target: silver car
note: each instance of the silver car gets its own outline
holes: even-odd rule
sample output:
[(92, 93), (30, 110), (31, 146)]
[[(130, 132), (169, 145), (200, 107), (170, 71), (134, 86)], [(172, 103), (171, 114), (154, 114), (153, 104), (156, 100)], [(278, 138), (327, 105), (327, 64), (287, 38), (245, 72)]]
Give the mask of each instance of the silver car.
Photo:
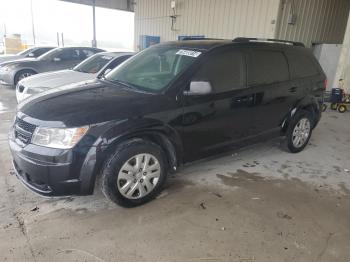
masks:
[(72, 69), (57, 71), (35, 75), (22, 80), (16, 85), (16, 96), (18, 103), (30, 96), (53, 88), (73, 83), (90, 80), (104, 75), (132, 56), (135, 53), (125, 52), (103, 52), (94, 55), (82, 62)]
[(56, 48), (35, 59), (24, 59), (7, 62), (0, 64), (0, 84), (16, 86), (18, 82), (26, 77), (36, 74), (50, 71), (54, 71), (71, 68), (92, 55), (104, 51), (100, 49), (87, 47), (65, 47), (61, 48)]
[(33, 47), (20, 52), (16, 54), (2, 55), (0, 55), (0, 64), (6, 62), (12, 61), (20, 59), (29, 58), (36, 58), (42, 55), (55, 48), (56, 47)]

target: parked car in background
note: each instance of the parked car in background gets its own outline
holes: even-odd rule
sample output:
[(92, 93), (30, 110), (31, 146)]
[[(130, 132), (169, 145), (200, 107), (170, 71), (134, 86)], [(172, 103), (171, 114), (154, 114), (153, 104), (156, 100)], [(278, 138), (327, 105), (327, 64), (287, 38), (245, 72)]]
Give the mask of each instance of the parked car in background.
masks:
[(42, 55), (55, 48), (56, 47), (33, 47), (20, 52), (16, 54), (0, 55), (0, 64), (4, 62), (12, 61), (25, 58), (36, 58)]
[(30, 96), (42, 92), (46, 90), (65, 85), (93, 79), (97, 77), (101, 77), (107, 73), (132, 56), (135, 53), (125, 52), (101, 52), (88, 58), (76, 66), (72, 69), (68, 69), (34, 75), (19, 81), (16, 87), (16, 96), (18, 103)]
[(286, 147), (293, 153), (301, 152), (307, 145), (313, 131), (321, 117), (321, 109), (326, 81), (325, 74), (311, 51), (299, 43), (276, 40), (238, 38), (234, 40), (197, 40), (173, 42), (156, 45), (144, 50), (110, 72), (104, 78), (92, 80), (88, 83), (59, 87), (53, 92), (47, 91), (27, 99), (19, 104), (17, 115), (9, 134), (9, 143), (13, 158), (14, 171), (25, 186), (38, 193), (47, 196), (92, 194), (99, 174), (102, 191), (107, 198), (120, 205), (129, 207), (142, 204), (154, 198), (160, 193), (169, 172), (175, 172), (184, 163), (209, 156), (236, 147), (278, 136), (286, 136)]
[(64, 47), (60, 48), (56, 48), (35, 59), (22, 59), (4, 63), (0, 64), (0, 84), (16, 86), (19, 81), (29, 76), (36, 74), (50, 71), (54, 71), (71, 68), (92, 55), (105, 51), (100, 49), (87, 47)]

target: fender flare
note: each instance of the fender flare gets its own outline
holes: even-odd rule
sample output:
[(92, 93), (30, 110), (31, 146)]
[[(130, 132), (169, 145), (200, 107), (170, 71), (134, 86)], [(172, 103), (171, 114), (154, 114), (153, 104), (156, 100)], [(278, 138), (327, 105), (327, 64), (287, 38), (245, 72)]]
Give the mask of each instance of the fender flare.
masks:
[(292, 118), (298, 110), (304, 109), (309, 111), (313, 114), (315, 121), (313, 124), (314, 128), (317, 124), (320, 118), (322, 111), (320, 104), (316, 97), (310, 96), (306, 96), (306, 97), (301, 100), (300, 100), (290, 109), (285, 117), (282, 122), (281, 125), (282, 130), (281, 130), (283, 134), (285, 133)]
[(38, 71), (32, 68), (28, 68), (30, 67), (26, 68), (21, 68), (15, 72), (14, 71), (13, 78), (13, 83), (15, 83), (16, 76), (17, 76), (19, 72), (26, 70), (29, 70), (35, 72), (35, 74), (38, 74)]

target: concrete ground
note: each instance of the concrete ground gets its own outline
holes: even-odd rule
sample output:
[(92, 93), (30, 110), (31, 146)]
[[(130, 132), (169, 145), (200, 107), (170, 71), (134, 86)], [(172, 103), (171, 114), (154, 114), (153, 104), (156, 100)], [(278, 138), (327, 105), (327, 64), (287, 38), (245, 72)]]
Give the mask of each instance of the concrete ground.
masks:
[(148, 261), (152, 262), (183, 261), (195, 262), (206, 261), (248, 262), (261, 261), (333, 261), (350, 261), (350, 113), (326, 112), (314, 133), (309, 146), (300, 154), (289, 154), (279, 146), (283, 140), (279, 139), (252, 146), (218, 158), (191, 164), (169, 179), (166, 188), (159, 198), (141, 207), (130, 209), (124, 209), (107, 202), (99, 190), (92, 196), (57, 199), (44, 199), (26, 190), (12, 174), (11, 161), (7, 143), (7, 132), (14, 116), (16, 103), (13, 89), (0, 87), (0, 261)]

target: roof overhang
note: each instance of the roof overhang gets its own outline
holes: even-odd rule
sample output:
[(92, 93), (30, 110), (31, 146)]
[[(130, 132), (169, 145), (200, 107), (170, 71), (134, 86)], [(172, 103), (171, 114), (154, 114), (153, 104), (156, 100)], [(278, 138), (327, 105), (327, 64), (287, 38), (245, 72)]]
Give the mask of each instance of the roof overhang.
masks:
[[(95, 6), (97, 7), (101, 7), (110, 9), (114, 9), (132, 12), (134, 12), (134, 0), (95, 0)], [(93, 4), (93, 0), (60, 0), (63, 1), (80, 4), (92, 6)]]

